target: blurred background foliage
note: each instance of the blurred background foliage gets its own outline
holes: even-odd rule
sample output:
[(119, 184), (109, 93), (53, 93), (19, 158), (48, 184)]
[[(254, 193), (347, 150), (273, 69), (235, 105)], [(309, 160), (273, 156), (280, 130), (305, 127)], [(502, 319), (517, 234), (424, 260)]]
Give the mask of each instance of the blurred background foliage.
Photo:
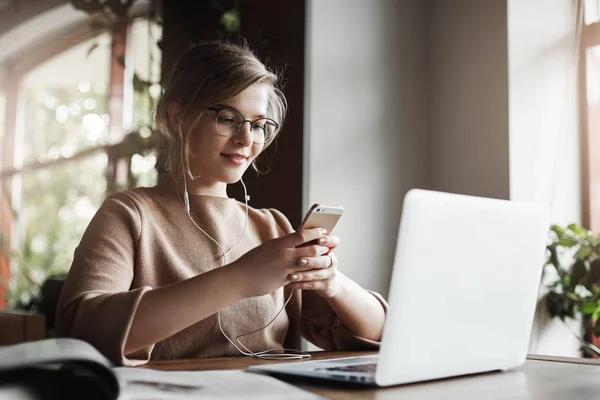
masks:
[[(151, 186), (157, 183), (159, 166), (155, 146), (157, 134), (153, 122), (153, 110), (161, 93), (160, 74), (162, 23), (154, 1), (150, 1), (150, 11), (147, 18), (128, 20), (128, 10), (136, 1), (106, 0), (71, 0), (71, 6), (91, 14), (103, 13), (115, 23), (126, 19), (133, 34), (126, 45), (134, 47), (133, 68), (133, 104), (131, 129), (120, 143), (107, 143), (110, 118), (108, 111), (110, 51), (112, 44), (110, 34), (105, 33), (63, 54), (57, 54), (51, 62), (41, 65), (24, 84), (24, 133), (21, 146), (15, 148), (16, 158), (22, 157), (23, 171), (16, 174), (18, 184), (12, 188), (18, 193), (20, 205), (13, 212), (12, 244), (5, 243), (6, 237), (2, 236), (3, 249), (10, 248), (11, 282), (0, 281), (9, 291), (8, 308), (39, 309), (42, 287), (46, 281), (65, 277), (71, 264), (74, 251), (91, 219), (111, 190), (107, 185), (107, 167), (110, 153), (126, 159), (129, 166), (127, 184), (115, 187), (113, 192), (141, 186)], [(214, 22), (212, 29), (215, 38), (240, 40), (242, 21), (238, 0), (211, 0), (186, 4), (187, 7), (203, 8)], [(195, 34), (197, 27), (191, 26), (186, 30), (189, 43), (194, 44), (206, 39)], [(4, 99), (0, 93), (0, 127), (4, 126)], [(78, 78), (62, 79), (71, 70)]]

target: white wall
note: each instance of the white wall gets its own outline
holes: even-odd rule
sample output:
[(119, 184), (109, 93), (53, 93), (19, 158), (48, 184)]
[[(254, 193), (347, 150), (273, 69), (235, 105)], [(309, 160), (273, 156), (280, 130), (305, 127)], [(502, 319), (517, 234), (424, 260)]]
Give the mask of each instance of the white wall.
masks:
[[(577, 97), (576, 44), (575, 13), (572, 0), (527, 0), (508, 0), (508, 11), (510, 114), (510, 185), (511, 199), (542, 202), (551, 205), (553, 224), (581, 223), (581, 188)], [(545, 304), (539, 303), (530, 350), (535, 353), (575, 356), (579, 355), (578, 344), (569, 327), (557, 319), (549, 320), (545, 312)], [(571, 324), (577, 332), (576, 324)], [(545, 295), (542, 289), (540, 297)]]
[(314, 202), (344, 205), (345, 213), (335, 231), (343, 242), (337, 253), (340, 270), (363, 286), (387, 295), (403, 195), (411, 187), (426, 187), (429, 177), (427, 97), (426, 90), (424, 2), (420, 0), (381, 1), (348, 0), (309, 0), (307, 20), (307, 51), (305, 149), (305, 210)]
[(431, 103), (432, 140), (433, 188), (437, 190), (505, 199), (509, 198), (508, 115), (508, 83), (506, 17), (506, 4), (504, 0), (487, 1), (475, 0), (430, 0), (429, 5), (428, 25), (429, 29)]

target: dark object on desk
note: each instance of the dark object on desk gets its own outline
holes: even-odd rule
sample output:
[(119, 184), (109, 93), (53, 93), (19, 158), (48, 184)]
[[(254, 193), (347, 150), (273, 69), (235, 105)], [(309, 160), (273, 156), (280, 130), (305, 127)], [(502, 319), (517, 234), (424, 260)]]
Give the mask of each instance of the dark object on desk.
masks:
[(117, 389), (107, 384), (105, 377), (101, 377), (102, 372), (95, 369), (93, 365), (71, 364), (65, 363), (57, 369), (49, 368), (45, 366), (29, 367), (8, 371), (0, 372), (0, 393), (3, 386), (23, 387), (33, 394), (35, 399), (48, 399), (77, 400), (81, 399), (92, 400), (108, 400), (116, 399)]
[(5, 387), (20, 387), (35, 395), (34, 399), (64, 399), (117, 400), (119, 393), (119, 383), (112, 369), (111, 363), (89, 344), (79, 340), (71, 339), (48, 339), (39, 341), (19, 344), (10, 346), (0, 347), (0, 395)]

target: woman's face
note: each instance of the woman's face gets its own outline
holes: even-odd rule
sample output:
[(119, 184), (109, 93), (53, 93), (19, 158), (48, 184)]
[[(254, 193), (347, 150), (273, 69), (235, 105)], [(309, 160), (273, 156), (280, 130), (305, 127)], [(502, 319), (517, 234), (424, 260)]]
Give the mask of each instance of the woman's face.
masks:
[(254, 84), (233, 98), (213, 107), (226, 110), (219, 113), (219, 129), (215, 122), (217, 111), (213, 110), (206, 110), (196, 127), (190, 134), (190, 168), (193, 175), (198, 177), (204, 184), (222, 183), (234, 183), (240, 180), (243, 174), (263, 149), (264, 144), (255, 144), (255, 138), (259, 127), (255, 126), (252, 132), (249, 123), (244, 123), (241, 129), (236, 133), (228, 137), (222, 135), (233, 120), (232, 115), (240, 116), (235, 111), (241, 113), (245, 120), (254, 121), (267, 115), (269, 88), (268, 84)]

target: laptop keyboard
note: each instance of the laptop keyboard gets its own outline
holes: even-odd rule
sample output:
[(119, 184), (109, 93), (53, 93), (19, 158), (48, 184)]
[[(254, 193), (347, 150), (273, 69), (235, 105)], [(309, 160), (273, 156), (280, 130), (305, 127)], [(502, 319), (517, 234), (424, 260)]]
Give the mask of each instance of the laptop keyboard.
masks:
[(352, 372), (371, 373), (375, 373), (377, 365), (377, 363), (367, 363), (365, 364), (358, 364), (346, 366), (334, 367), (327, 368), (321, 369), (328, 371), (339, 371)]

